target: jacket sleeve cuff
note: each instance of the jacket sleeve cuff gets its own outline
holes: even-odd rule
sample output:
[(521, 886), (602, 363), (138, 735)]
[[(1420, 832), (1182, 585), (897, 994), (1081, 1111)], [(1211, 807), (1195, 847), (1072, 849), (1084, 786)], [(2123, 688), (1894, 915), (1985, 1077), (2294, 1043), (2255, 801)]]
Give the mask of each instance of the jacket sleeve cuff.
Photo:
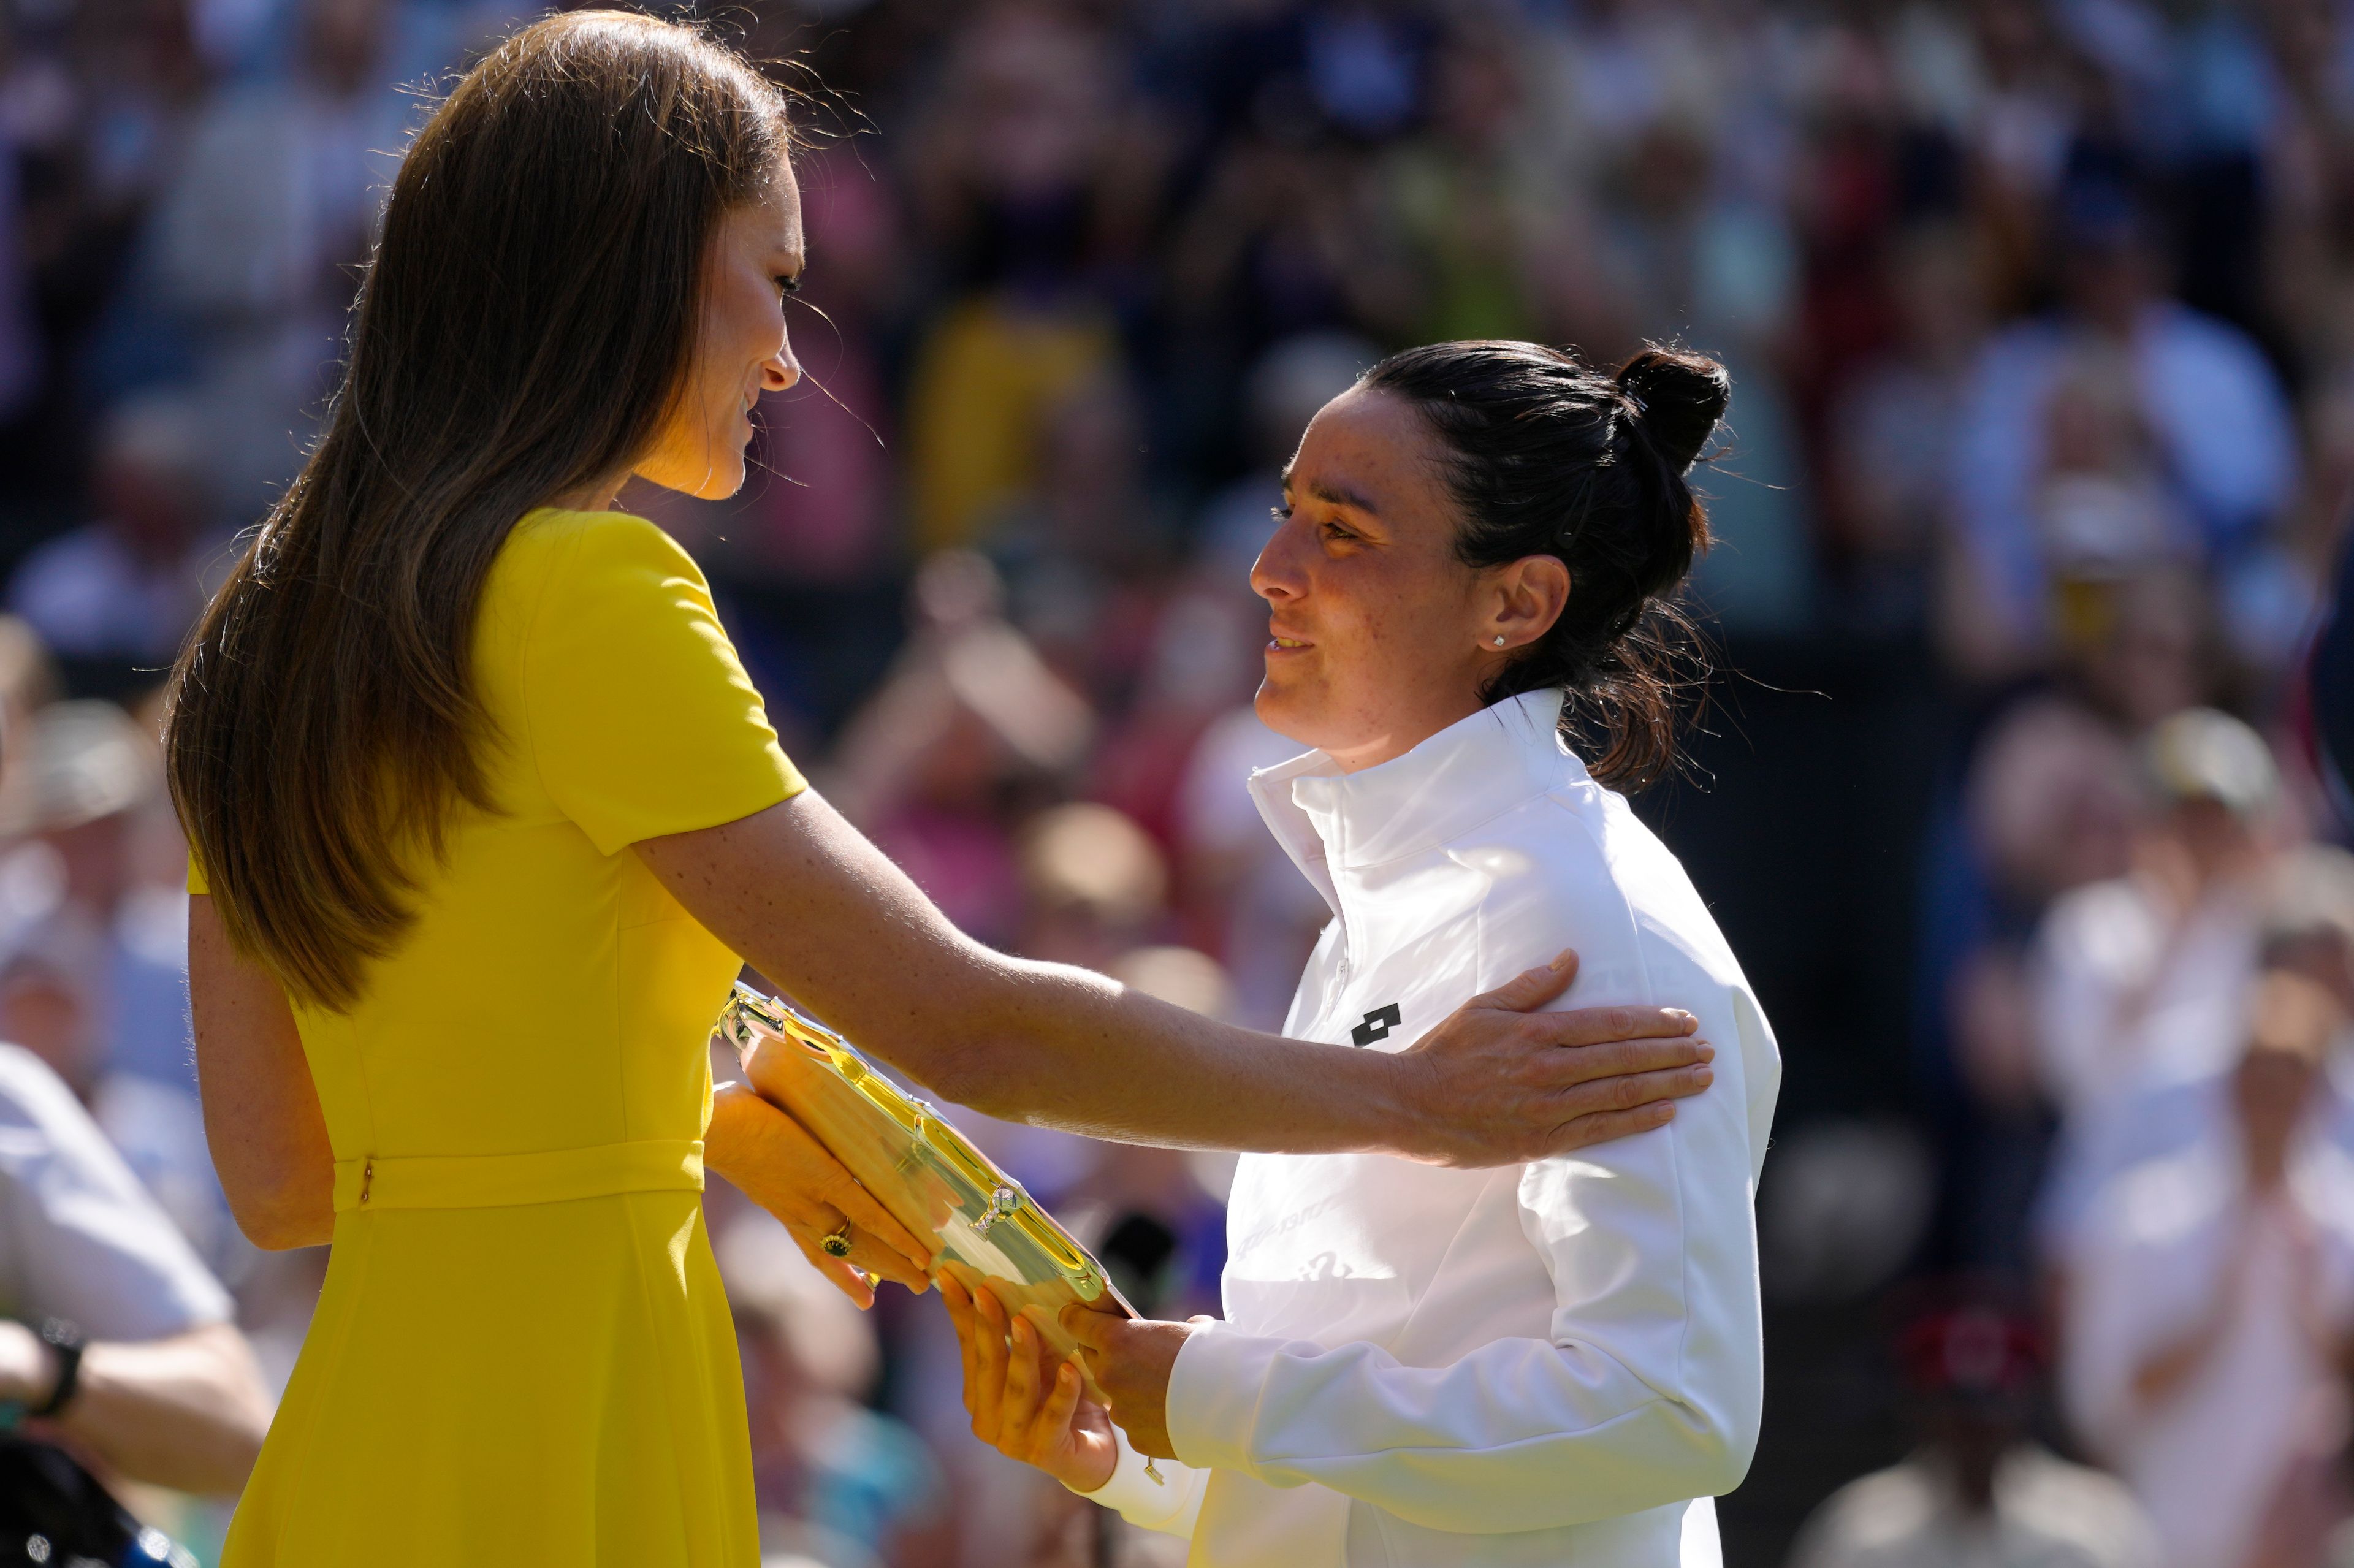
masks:
[(1201, 1469), (1231, 1469), (1250, 1472), (1258, 1410), (1273, 1362), (1289, 1349), (1315, 1354), (1321, 1347), (1243, 1334), (1220, 1320), (1204, 1326), (1186, 1340), (1173, 1366), (1166, 1400), (1167, 1430), (1184, 1464)]
[(1172, 1460), (1151, 1461), (1133, 1448), (1116, 1426), (1117, 1463), (1109, 1480), (1094, 1491), (1077, 1494), (1117, 1512), (1129, 1523), (1147, 1529), (1190, 1535), (1191, 1523), (1206, 1475)]

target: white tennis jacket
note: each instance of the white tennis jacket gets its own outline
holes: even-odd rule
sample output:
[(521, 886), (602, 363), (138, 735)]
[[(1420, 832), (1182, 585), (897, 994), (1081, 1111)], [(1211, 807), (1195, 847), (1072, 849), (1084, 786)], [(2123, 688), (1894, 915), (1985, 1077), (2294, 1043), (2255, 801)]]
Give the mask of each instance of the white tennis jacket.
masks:
[(1227, 1568), (1718, 1567), (1713, 1502), (1744, 1478), (1759, 1431), (1762, 1356), (1753, 1200), (1781, 1072), (1774, 1035), (1719, 931), (1673, 854), (1555, 738), (1559, 693), (1521, 695), (1466, 718), (1394, 761), (1346, 776), (1320, 751), (1255, 775), (1251, 784), (1269, 825), (1336, 913), (1310, 959), (1285, 1030), (1294, 1036), (1395, 1053), (1465, 1001), (1575, 947), (1583, 967), (1559, 1008), (1638, 1002), (1686, 1008), (1716, 1050), (1716, 1081), (1664, 1128), (1526, 1166), (1462, 1172), (1381, 1156), (1245, 1156), (1230, 1200), (1223, 1321), (1188, 1340), (1174, 1365), (1167, 1414), (1180, 1463), (1158, 1462), (1159, 1482), (1124, 1442), (1114, 1478), (1092, 1496), (1138, 1524), (1192, 1536), (1191, 1563)]

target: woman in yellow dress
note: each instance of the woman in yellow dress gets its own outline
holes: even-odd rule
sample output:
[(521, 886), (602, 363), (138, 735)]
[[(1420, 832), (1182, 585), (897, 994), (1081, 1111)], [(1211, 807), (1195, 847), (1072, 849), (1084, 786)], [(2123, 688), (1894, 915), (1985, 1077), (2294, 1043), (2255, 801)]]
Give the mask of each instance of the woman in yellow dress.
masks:
[(1675, 1012), (1532, 1013), (1570, 982), (1566, 961), (1470, 1003), (1409, 1055), (1352, 1052), (1230, 1030), (1077, 970), (1011, 959), (970, 942), (811, 790), (780, 751), (692, 559), (651, 524), (609, 510), (628, 476), (711, 497), (739, 486), (753, 404), (797, 379), (781, 313), (806, 260), (784, 100), (754, 69), (691, 29), (617, 12), (575, 12), (521, 31), (465, 77), (415, 139), (394, 185), (327, 431), (215, 599), (175, 674), (168, 743), (174, 795), (191, 842), (191, 987), (208, 1136), (239, 1223), (263, 1247), (333, 1244), (317, 1317), (228, 1540), (228, 1568), (564, 1564), (748, 1568), (758, 1561), (739, 1365), (698, 1202), (706, 1168), (740, 1183), (862, 1304), (875, 1275), (922, 1288), (929, 1258), (794, 1122), (735, 1085), (712, 1089), (705, 1044), (731, 981), (746, 961), (935, 1092), (995, 1114), (1138, 1140), (1271, 1150), (1379, 1150), (1463, 1164), (1505, 1163), (1656, 1125), (1705, 1080), (1704, 1050)]

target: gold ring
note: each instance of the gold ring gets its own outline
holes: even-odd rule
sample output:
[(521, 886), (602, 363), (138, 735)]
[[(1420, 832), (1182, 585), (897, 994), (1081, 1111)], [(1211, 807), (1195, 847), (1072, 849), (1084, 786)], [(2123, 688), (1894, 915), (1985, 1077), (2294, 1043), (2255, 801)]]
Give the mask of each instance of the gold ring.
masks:
[(845, 1220), (842, 1224), (821, 1238), (820, 1246), (828, 1255), (837, 1258), (846, 1257), (852, 1250), (851, 1224)]

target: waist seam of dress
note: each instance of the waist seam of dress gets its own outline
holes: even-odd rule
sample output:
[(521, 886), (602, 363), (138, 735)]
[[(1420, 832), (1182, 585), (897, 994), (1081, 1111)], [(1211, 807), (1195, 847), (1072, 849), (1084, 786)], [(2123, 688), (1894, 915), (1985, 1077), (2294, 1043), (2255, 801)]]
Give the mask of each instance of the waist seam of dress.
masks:
[(702, 1139), (651, 1139), (512, 1154), (471, 1156), (366, 1156), (335, 1163), (334, 1201), (335, 1211), (448, 1209), (514, 1206), (563, 1202), (647, 1191), (701, 1191), (705, 1182)]

